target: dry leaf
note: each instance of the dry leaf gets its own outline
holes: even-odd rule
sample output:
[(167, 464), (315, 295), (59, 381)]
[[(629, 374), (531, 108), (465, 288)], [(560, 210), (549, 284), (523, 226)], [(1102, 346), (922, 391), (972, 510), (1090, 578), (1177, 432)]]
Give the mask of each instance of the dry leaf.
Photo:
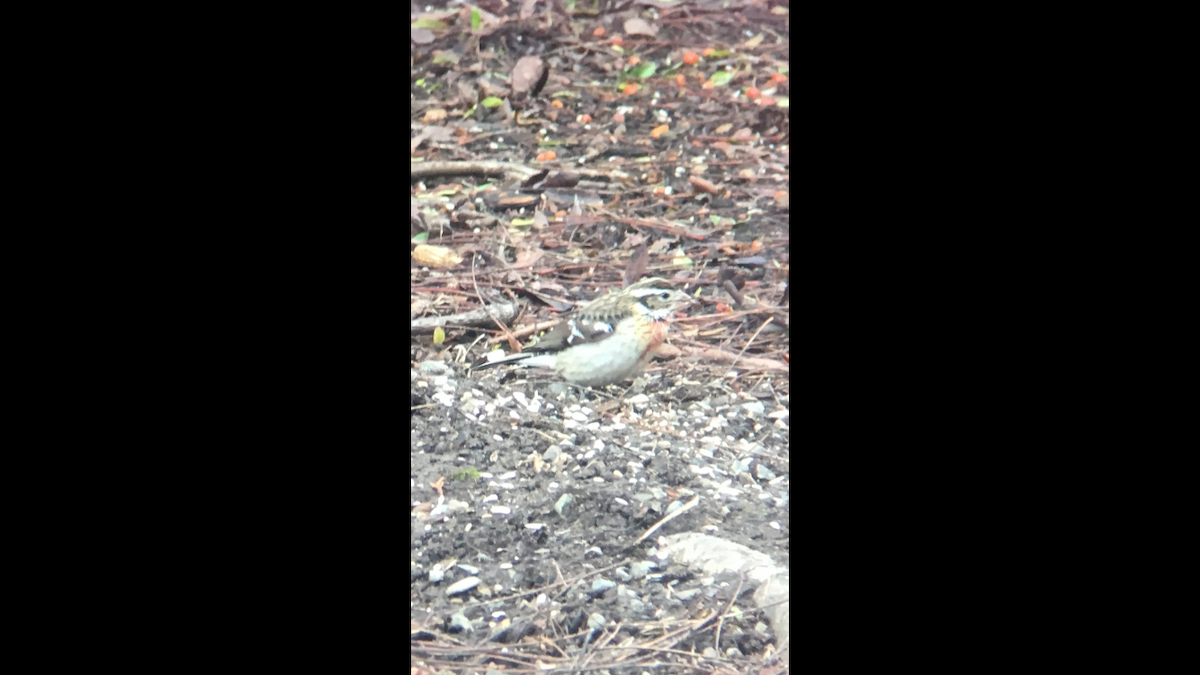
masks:
[(430, 30), (422, 28), (412, 28), (410, 31), (410, 39), (417, 44), (428, 44), (433, 42), (435, 38), (434, 34)]
[(540, 248), (535, 249), (524, 249), (518, 250), (515, 261), (512, 267), (514, 269), (530, 267), (544, 255), (545, 251)]
[(463, 258), (452, 250), (446, 247), (422, 244), (415, 247), (411, 255), (420, 264), (434, 267), (451, 268), (462, 262)]
[(696, 176), (689, 177), (689, 182), (694, 186), (700, 190), (712, 194), (717, 194), (720, 190), (712, 183)]
[(624, 28), (627, 35), (644, 35), (653, 37), (657, 34), (657, 29), (649, 24), (645, 21), (639, 18), (629, 18), (624, 23)]
[(514, 67), (511, 80), (513, 93), (518, 94), (528, 93), (532, 96), (536, 95), (544, 84), (548, 73), (543, 62), (540, 58), (532, 56), (520, 58)]
[(713, 132), (714, 135), (722, 135), (728, 133), (732, 128), (732, 123), (725, 123), (717, 127)]
[(519, 19), (524, 20), (530, 18), (533, 14), (537, 0), (524, 0), (519, 13)]
[(434, 108), (426, 111), (426, 112), (423, 118), (423, 122), (428, 124), (428, 123), (441, 121), (447, 117), (447, 113), (445, 110), (438, 108)]
[(723, 152), (727, 157), (732, 158), (735, 156), (737, 150), (735, 146), (725, 142), (716, 142), (711, 145), (713, 149)]

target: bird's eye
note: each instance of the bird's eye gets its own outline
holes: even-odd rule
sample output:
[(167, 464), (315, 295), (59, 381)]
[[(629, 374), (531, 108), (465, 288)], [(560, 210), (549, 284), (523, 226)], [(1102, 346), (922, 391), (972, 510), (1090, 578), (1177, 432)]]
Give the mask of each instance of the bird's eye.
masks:
[(670, 299), (669, 298), (669, 292), (664, 292), (660, 294), (660, 297), (664, 300)]

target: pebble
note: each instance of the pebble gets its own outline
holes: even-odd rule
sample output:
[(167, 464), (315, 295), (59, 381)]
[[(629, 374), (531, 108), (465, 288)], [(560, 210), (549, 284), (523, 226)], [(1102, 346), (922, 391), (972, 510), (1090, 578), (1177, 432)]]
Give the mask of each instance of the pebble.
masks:
[(420, 373), (428, 375), (441, 375), (446, 373), (449, 369), (445, 363), (438, 361), (424, 361), (419, 364), (419, 369)]
[(473, 576), (461, 580), (450, 585), (446, 590), (447, 595), (453, 595), (465, 592), (474, 588), (480, 584), (480, 578)]

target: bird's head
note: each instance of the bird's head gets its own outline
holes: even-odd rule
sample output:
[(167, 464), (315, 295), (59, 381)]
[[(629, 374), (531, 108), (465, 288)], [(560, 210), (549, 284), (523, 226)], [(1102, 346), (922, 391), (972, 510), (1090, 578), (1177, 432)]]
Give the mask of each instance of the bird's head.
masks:
[(691, 298), (684, 292), (675, 288), (674, 284), (664, 279), (658, 278), (649, 278), (637, 282), (626, 288), (624, 292), (637, 299), (649, 312), (657, 320), (664, 320), (680, 308), (692, 302)]

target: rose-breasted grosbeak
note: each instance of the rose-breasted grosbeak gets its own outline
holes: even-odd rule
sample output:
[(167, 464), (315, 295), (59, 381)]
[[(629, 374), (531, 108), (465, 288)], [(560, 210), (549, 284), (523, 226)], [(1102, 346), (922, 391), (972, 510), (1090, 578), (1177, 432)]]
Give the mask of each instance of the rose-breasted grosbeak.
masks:
[(554, 368), (566, 381), (582, 386), (599, 386), (615, 383), (636, 375), (651, 359), (654, 353), (665, 339), (667, 331), (666, 320), (674, 310), (691, 301), (687, 294), (675, 289), (669, 281), (659, 278), (649, 278), (595, 300), (552, 328), (536, 344), (525, 351), (497, 359), (475, 367), (476, 371), (504, 363)]

